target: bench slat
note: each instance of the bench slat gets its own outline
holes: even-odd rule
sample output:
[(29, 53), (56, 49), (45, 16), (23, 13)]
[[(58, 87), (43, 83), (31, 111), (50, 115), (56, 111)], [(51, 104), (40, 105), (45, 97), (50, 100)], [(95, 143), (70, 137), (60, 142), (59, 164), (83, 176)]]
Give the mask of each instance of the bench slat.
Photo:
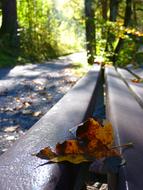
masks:
[(118, 71), (125, 80), (133, 92), (134, 92), (138, 99), (141, 104), (143, 105), (143, 83), (134, 83), (130, 80), (136, 77), (133, 76), (133, 75), (126, 70), (124, 69), (118, 69), (120, 68), (117, 69)]
[[(88, 107), (93, 95), (97, 82), (97, 80), (100, 74), (100, 66), (95, 66), (92, 71), (89, 72), (86, 77), (82, 78), (73, 88), (70, 92), (65, 95), (49, 112), (44, 116), (22, 137), (15, 143), (13, 147), (0, 157), (0, 190), (36, 190), (44, 190), (46, 189), (51, 190), (55, 189), (59, 182), (60, 178), (64, 171), (65, 178), (63, 184), (61, 183), (62, 189), (73, 189), (68, 184), (68, 179), (72, 180), (74, 176), (69, 170), (71, 170), (70, 165), (66, 166), (66, 164), (45, 164), (48, 161), (35, 157), (31, 156), (31, 153), (39, 152), (41, 148), (48, 146), (54, 147), (57, 142), (60, 142), (71, 137), (71, 135), (68, 130), (69, 129), (75, 126), (84, 120), (87, 113)], [(44, 163), (45, 165), (39, 166)]]
[(107, 91), (107, 116), (111, 122), (114, 128), (115, 136), (115, 143), (120, 145), (129, 142), (133, 142), (135, 147), (124, 150), (124, 151), (121, 149), (123, 155), (127, 162), (126, 166), (120, 168), (119, 175), (119, 179), (118, 190), (139, 190), (143, 189), (143, 182), (142, 178), (143, 166), (142, 162), (143, 158), (143, 125), (142, 127), (143, 119), (143, 111), (142, 109), (137, 102), (130, 92), (130, 91), (124, 82), (119, 76), (115, 69), (113, 67), (109, 68), (106, 68), (105, 71)]

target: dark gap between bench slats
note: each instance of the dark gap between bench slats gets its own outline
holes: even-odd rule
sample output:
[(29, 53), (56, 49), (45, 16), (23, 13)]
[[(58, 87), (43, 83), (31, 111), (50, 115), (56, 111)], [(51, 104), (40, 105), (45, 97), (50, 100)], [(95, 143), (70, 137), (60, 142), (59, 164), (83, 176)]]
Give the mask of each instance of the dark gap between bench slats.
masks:
[[(100, 77), (98, 78), (97, 85), (93, 94), (93, 96), (89, 105), (88, 111), (85, 116), (85, 118), (92, 117), (100, 119), (104, 119), (106, 118), (105, 113), (104, 96), (104, 87), (103, 89), (104, 81), (104, 69), (102, 68), (100, 73)], [(91, 163), (82, 163), (84, 164), (79, 164), (78, 168), (79, 167), (75, 183), (74, 190), (79, 190), (87, 184), (84, 183), (90, 179), (89, 172), (89, 167)], [(93, 174), (93, 178), (96, 178), (96, 176), (97, 175)]]

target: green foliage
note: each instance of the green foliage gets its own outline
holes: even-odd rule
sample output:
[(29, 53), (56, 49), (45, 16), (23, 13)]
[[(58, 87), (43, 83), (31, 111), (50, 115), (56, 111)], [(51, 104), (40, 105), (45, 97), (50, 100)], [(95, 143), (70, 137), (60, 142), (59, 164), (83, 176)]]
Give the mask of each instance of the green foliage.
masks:
[(121, 50), (118, 55), (118, 59), (116, 63), (116, 65), (121, 66), (121, 67), (126, 66), (126, 65), (131, 63), (132, 61), (132, 64), (135, 60), (136, 50), (136, 46), (135, 41), (131, 38), (130, 37), (124, 41), (124, 44)]
[[(78, 10), (76, 14), (74, 10), (75, 6), (75, 2), (73, 1), (60, 4), (60, 1), (44, 0), (18, 0), (17, 3), (18, 11), (19, 29), (20, 43), (21, 51), (24, 56), (32, 61), (37, 59), (38, 61), (59, 56), (59, 55), (66, 54), (73, 52), (82, 48), (81, 43), (81, 39), (83, 38), (81, 34), (83, 31), (83, 24), (80, 20), (80, 15), (82, 11), (82, 8), (78, 6)], [(77, 2), (81, 4), (81, 0)]]
[[(114, 51), (118, 43), (119, 39), (123, 39), (124, 41), (123, 46), (118, 55), (116, 55), (117, 57), (116, 65), (120, 66), (124, 66), (136, 60), (137, 62), (141, 62), (142, 58), (142, 52), (141, 54), (137, 53), (138, 47), (140, 42), (139, 41), (140, 37), (141, 39), (143, 35), (143, 33), (137, 30), (136, 28), (132, 27), (125, 27), (123, 24), (123, 20), (119, 19), (118, 18), (116, 22), (106, 21), (101, 18), (100, 19), (96, 19), (97, 24), (96, 27), (96, 44), (97, 56), (98, 58), (102, 56), (102, 60), (107, 63), (113, 64), (112, 61), (114, 55)], [(107, 51), (106, 47), (107, 43), (110, 43), (109, 49)], [(108, 39), (108, 33), (110, 33), (110, 39)]]
[(10, 37), (8, 34), (4, 36), (2, 37), (4, 38), (0, 39), (0, 67), (5, 67), (13, 65), (15, 65), (17, 61), (18, 54), (18, 50), (17, 48), (15, 49), (11, 47), (11, 44)]
[[(17, 61), (21, 63), (25, 62), (26, 60), (33, 61), (40, 61), (72, 53), (73, 52), (83, 50), (88, 43), (85, 42), (85, 22), (86, 20), (84, 10), (84, 0), (17, 0), (18, 30), (19, 44), (20, 48), (13, 49), (9, 44), (9, 37), (7, 36), (0, 40), (0, 58), (6, 62), (6, 56), (9, 62), (14, 63)], [(141, 19), (143, 16), (143, 1), (134, 1), (134, 4), (132, 14), (128, 27), (124, 27), (126, 4), (126, 0), (119, 2), (118, 14), (115, 22), (109, 21), (110, 11), (109, 5), (107, 3), (107, 19), (103, 16), (105, 1), (99, 1), (95, 0), (94, 3), (95, 16), (93, 16), (93, 22), (96, 26), (95, 30), (96, 36), (96, 40), (94, 40), (93, 49), (93, 56), (92, 58), (96, 57), (98, 60), (103, 61), (110, 63), (114, 60), (115, 52), (119, 39), (124, 39), (123, 47), (121, 48), (117, 56), (116, 65), (124, 66), (137, 58), (137, 62), (141, 62), (142, 58), (142, 53), (136, 53), (141, 42), (137, 42), (137, 38), (143, 37), (143, 20)], [(2, 13), (0, 9), (0, 24), (1, 22), (1, 17)]]
[(5, 52), (0, 51), (0, 68), (4, 67), (8, 67), (16, 64), (17, 62), (17, 60), (15, 59), (16, 58), (9, 55), (4, 53)]

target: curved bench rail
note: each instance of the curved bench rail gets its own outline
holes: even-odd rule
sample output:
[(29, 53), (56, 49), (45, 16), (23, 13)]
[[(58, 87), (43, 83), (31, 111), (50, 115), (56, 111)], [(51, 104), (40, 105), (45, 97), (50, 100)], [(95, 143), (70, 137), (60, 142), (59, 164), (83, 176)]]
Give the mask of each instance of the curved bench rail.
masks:
[(28, 131), (26, 135), (22, 136), (9, 150), (0, 157), (0, 190), (46, 190), (61, 189), (68, 190), (72, 189), (73, 180), (76, 175), (76, 170), (72, 164), (46, 164), (48, 160), (43, 160), (37, 157), (31, 156), (31, 154), (37, 152), (41, 149), (47, 146), (54, 147), (57, 142), (61, 142), (72, 137), (73, 138), (69, 132), (69, 129), (75, 126), (84, 120), (86, 116), (91, 114), (92, 110), (89, 106), (93, 99), (95, 95), (96, 88), (100, 74), (100, 66), (95, 65), (91, 71), (84, 77), (78, 81), (76, 85), (45, 115)]

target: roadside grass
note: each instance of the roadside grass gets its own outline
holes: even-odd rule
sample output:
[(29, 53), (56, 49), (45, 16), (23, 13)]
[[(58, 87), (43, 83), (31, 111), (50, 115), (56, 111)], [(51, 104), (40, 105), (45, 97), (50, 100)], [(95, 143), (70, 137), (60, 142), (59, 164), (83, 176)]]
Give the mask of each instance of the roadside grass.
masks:
[(85, 61), (86, 62), (73, 62), (72, 69), (73, 74), (76, 76), (81, 77), (87, 73), (91, 67), (91, 65), (87, 65), (89, 64)]

